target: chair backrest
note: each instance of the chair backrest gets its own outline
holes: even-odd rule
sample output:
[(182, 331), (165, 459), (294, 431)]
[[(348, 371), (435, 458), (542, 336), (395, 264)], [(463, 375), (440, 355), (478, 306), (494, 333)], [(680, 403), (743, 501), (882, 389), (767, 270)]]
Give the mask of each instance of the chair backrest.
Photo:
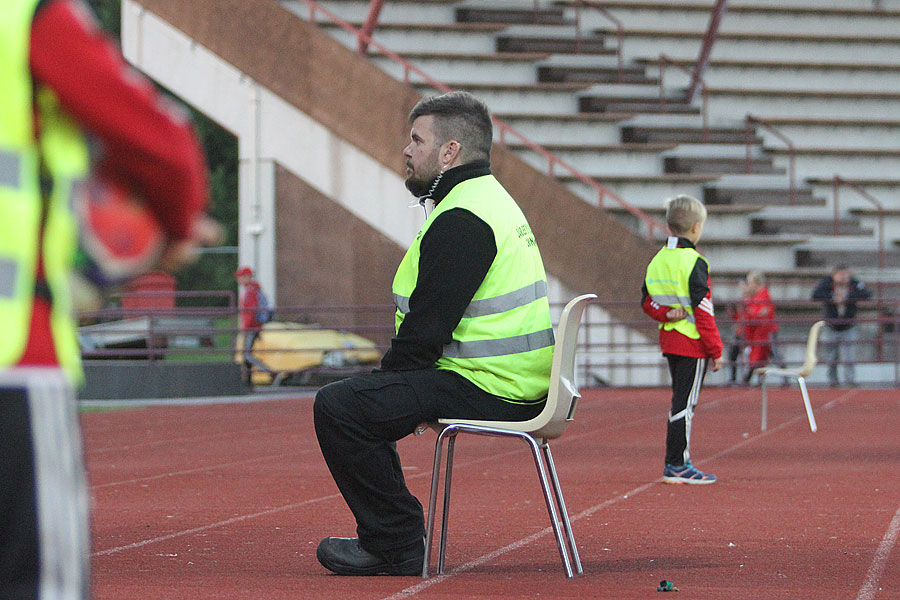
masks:
[(810, 330), (807, 342), (806, 355), (805, 361), (802, 366), (798, 369), (798, 375), (805, 378), (811, 374), (817, 363), (817, 347), (818, 339), (821, 328), (825, 325), (825, 321), (820, 320), (813, 325)]
[(533, 420), (532, 435), (537, 438), (551, 439), (562, 435), (566, 426), (566, 421), (570, 420), (577, 400), (580, 396), (575, 381), (575, 359), (578, 334), (583, 314), (589, 302), (597, 298), (596, 294), (584, 294), (573, 299), (564, 307), (559, 320), (552, 363), (547, 403), (541, 414)]

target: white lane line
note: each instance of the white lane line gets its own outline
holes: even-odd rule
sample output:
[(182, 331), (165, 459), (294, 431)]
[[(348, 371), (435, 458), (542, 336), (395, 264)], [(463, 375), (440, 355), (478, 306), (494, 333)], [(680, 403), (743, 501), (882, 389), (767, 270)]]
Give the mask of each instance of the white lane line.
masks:
[(174, 477), (221, 469), (234, 466), (251, 464), (272, 459), (284, 459), (314, 452), (310, 449), (289, 453), (283, 453), (252, 458), (223, 463), (214, 464), (190, 469), (169, 472), (100, 484), (89, 486), (93, 490), (161, 479), (169, 477)]
[(94, 552), (90, 556), (104, 556), (172, 539), (186, 535), (189, 535), (207, 530), (277, 513), (330, 499), (340, 498), (340, 493), (306, 500), (300, 502), (263, 511), (240, 516), (214, 523), (153, 538), (125, 545)]
[[(400, 591), (382, 600), (399, 600), (413, 596), (433, 585), (440, 583), (454, 576), (470, 570), (511, 551), (521, 548), (542, 537), (552, 533), (552, 528), (548, 526), (544, 529), (518, 541), (493, 551), (475, 559), (445, 574), (435, 576)], [(626, 499), (631, 498), (653, 487), (660, 482), (661, 478), (632, 489), (621, 496), (617, 496), (587, 509), (569, 519), (574, 522)], [(801, 420), (806, 420), (806, 415), (802, 414), (788, 421), (739, 442), (709, 457), (706, 461), (713, 460), (792, 425)], [(820, 408), (820, 412), (831, 409), (852, 394), (847, 394)], [(581, 437), (587, 433), (567, 438), (562, 438), (559, 442), (570, 441), (576, 437)]]
[(868, 571), (864, 582), (857, 596), (857, 600), (873, 600), (880, 589), (879, 585), (879, 581), (885, 569), (888, 559), (897, 540), (900, 535), (900, 508), (896, 511), (886, 533), (876, 551), (872, 562)]

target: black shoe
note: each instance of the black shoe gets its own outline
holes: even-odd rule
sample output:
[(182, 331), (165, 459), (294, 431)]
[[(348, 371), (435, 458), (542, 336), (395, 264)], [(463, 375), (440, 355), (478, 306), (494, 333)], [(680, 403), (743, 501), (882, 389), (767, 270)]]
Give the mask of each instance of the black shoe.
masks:
[(316, 554), (318, 560), (323, 566), (339, 575), (363, 576), (374, 575), (393, 575), (404, 576), (421, 575), (424, 561), (424, 542), (420, 542), (407, 548), (387, 553), (371, 553), (360, 546), (358, 538), (327, 537), (322, 540), (318, 546)]

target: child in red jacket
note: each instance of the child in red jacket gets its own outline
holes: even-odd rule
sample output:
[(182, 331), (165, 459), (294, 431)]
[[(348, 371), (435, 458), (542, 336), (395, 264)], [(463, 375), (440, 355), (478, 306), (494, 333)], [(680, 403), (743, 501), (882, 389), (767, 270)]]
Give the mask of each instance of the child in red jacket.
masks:
[(709, 358), (713, 372), (719, 370), (723, 363), (721, 338), (715, 321), (710, 289), (708, 261), (694, 248), (701, 236), (706, 218), (706, 209), (696, 198), (682, 195), (666, 201), (666, 219), (671, 235), (664, 246), (648, 265), (644, 284), (642, 307), (645, 313), (660, 323), (660, 345), (669, 365), (673, 392), (668, 422), (663, 480), (667, 483), (710, 484), (716, 481), (716, 475), (701, 472), (691, 465), (689, 446), (692, 421)]
[(749, 382), (755, 369), (766, 366), (772, 355), (772, 339), (778, 327), (775, 321), (775, 308), (765, 283), (764, 274), (757, 269), (749, 272), (741, 286), (742, 294), (742, 308), (740, 312), (741, 328), (741, 333), (747, 346), (749, 368), (744, 381)]

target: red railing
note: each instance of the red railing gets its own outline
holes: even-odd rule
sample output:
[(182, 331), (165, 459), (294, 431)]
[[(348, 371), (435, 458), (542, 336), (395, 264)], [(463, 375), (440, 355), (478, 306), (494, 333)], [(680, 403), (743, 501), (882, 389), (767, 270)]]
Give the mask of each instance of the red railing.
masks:
[[(693, 78), (696, 69), (693, 71), (683, 64), (676, 60), (671, 58), (664, 54), (659, 55), (659, 84), (660, 106), (662, 111), (666, 113), (666, 109), (668, 100), (665, 93), (665, 73), (668, 64), (684, 72)], [(702, 142), (708, 141), (709, 137), (708, 98), (705, 84), (701, 77), (700, 81), (701, 93), (701, 114), (703, 130)], [(685, 102), (690, 103), (690, 98)]]
[[(591, 188), (597, 193), (599, 207), (602, 208), (604, 198), (611, 198), (622, 208), (635, 217), (647, 227), (646, 238), (652, 241), (657, 239), (656, 232), (659, 232), (663, 238), (667, 230), (663, 224), (643, 211), (627, 202), (617, 194), (571, 166), (542, 146), (532, 141), (499, 119), (494, 116), (493, 120), (500, 133), (500, 143), (505, 145), (506, 134), (512, 135), (521, 141), (526, 147), (547, 159), (548, 163), (548, 175), (555, 176), (555, 166), (562, 167), (573, 177)], [(320, 13), (344, 30), (356, 36), (358, 40), (366, 42), (366, 47), (373, 46), (382, 54), (403, 67), (403, 83), (410, 83), (409, 74), (414, 73), (430, 86), (442, 92), (453, 91), (450, 87), (432, 78), (419, 68), (373, 39), (361, 30), (343, 20), (313, 0), (301, 0), (309, 7), (310, 13), (309, 18), (310, 22), (316, 22), (316, 14)]]
[(884, 230), (885, 209), (883, 204), (876, 198), (864, 189), (853, 182), (843, 178), (838, 175), (834, 175), (833, 181), (834, 235), (840, 235), (840, 225), (839, 190), (841, 186), (846, 186), (857, 192), (861, 196), (875, 206), (878, 212), (878, 265), (879, 269), (883, 269), (885, 265)]
[(746, 157), (745, 172), (750, 175), (753, 171), (752, 154), (751, 149), (755, 132), (754, 124), (761, 126), (769, 131), (787, 145), (789, 152), (789, 191), (790, 205), (795, 205), (796, 201), (796, 189), (795, 162), (796, 148), (793, 142), (780, 131), (771, 124), (760, 118), (748, 114), (745, 118), (745, 129)]
[(615, 25), (617, 33), (617, 45), (616, 50), (618, 70), (618, 82), (624, 81), (624, 60), (623, 56), (624, 34), (624, 26), (621, 20), (617, 18), (608, 10), (599, 4), (590, 0), (576, 0), (575, 6), (576, 36), (576, 51), (580, 53), (582, 42), (581, 13), (582, 8), (589, 8), (598, 12)]
[(377, 25), (378, 19), (384, 0), (371, 0), (367, 17), (361, 30), (365, 37), (360, 36), (358, 40), (358, 53), (365, 54), (368, 50), (368, 43), (366, 40), (371, 38)]
[(686, 98), (687, 102), (691, 102), (697, 89), (697, 87), (703, 85), (703, 74), (708, 64), (712, 49), (717, 39), (719, 27), (727, 7), (727, 0), (717, 0), (712, 10), (709, 23), (706, 31), (701, 49), (692, 77), (691, 83), (686, 93)]

